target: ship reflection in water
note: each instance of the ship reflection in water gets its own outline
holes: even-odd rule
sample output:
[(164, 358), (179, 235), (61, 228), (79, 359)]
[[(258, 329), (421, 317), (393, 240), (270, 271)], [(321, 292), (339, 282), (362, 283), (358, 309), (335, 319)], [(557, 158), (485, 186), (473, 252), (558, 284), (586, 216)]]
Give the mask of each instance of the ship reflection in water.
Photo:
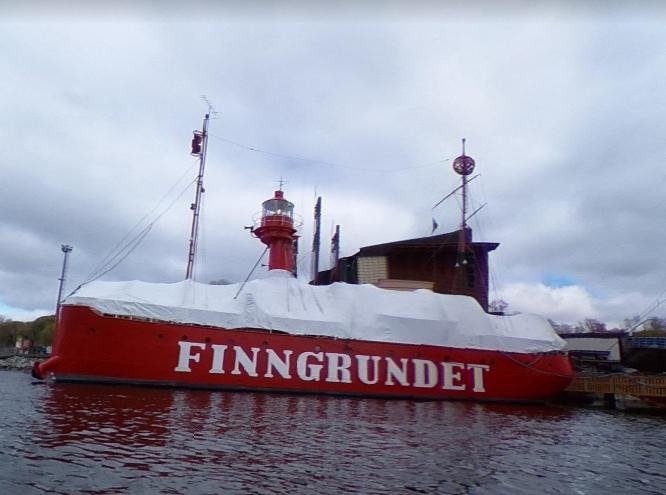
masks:
[(32, 386), (26, 374), (0, 371), (0, 389), (3, 399), (0, 427), (0, 477), (3, 481), (2, 493), (340, 493), (344, 492), (383, 493), (553, 493), (664, 493), (666, 465), (661, 454), (665, 439), (663, 418), (541, 406), (363, 399), (333, 397), (237, 393), (69, 384)]

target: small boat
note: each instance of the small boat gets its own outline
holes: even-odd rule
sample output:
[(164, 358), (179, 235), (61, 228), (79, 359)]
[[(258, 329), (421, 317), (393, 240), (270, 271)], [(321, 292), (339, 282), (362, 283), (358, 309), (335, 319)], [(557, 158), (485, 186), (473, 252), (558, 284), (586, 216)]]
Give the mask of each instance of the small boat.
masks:
[[(439, 293), (430, 290), (394, 291), (367, 284), (312, 285), (293, 276), (296, 227), (293, 205), (279, 189), (263, 205), (261, 214), (251, 231), (269, 250), (268, 275), (242, 284), (212, 285), (193, 282), (189, 263), (186, 281), (170, 284), (139, 282), (91, 282), (65, 299), (60, 306), (51, 359), (35, 365), (32, 372), (36, 378), (66, 381), (296, 393), (304, 393), (421, 399), (457, 399), (495, 401), (544, 401), (562, 392), (574, 375), (564, 342), (545, 319), (531, 315), (500, 316), (487, 313), (473, 297)], [(469, 158), (463, 154), (453, 165), (469, 174)], [(201, 176), (205, 149), (198, 140), (196, 150), (202, 154)], [(193, 223), (192, 239), (196, 239), (196, 227)]]

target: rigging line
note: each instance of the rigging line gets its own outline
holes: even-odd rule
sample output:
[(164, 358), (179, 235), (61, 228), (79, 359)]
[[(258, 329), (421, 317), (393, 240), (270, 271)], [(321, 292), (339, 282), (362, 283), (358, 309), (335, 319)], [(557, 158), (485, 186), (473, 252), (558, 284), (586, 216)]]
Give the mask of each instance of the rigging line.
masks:
[(665, 301), (661, 300), (665, 293), (666, 295), (666, 290), (665, 290), (645, 309), (638, 315), (638, 319), (643, 319), (649, 313), (653, 311), (660, 305)]
[[(502, 290), (499, 288), (502, 286), (501, 282), (503, 277), (500, 269), (496, 263), (491, 265), (489, 261), (488, 268), (488, 293), (492, 292), (496, 299), (502, 299), (501, 294)], [(481, 238), (486, 238), (486, 230), (491, 230), (493, 228), (486, 229), (486, 225), (490, 224), (491, 228), (492, 227), (493, 221), (492, 215), (493, 209), (487, 210), (483, 217), (479, 216), (474, 217), (475, 219), (475, 224)], [(481, 200), (484, 205), (488, 203), (486, 190), (485, 189), (485, 183), (483, 180), (478, 183), (481, 195)], [(470, 200), (475, 203), (475, 196), (472, 192), (470, 195)]]
[[(493, 265), (489, 264), (491, 260), (487, 259), (487, 276), (485, 282), (485, 287), (483, 287), (488, 296), (488, 300), (487, 302), (490, 310), (490, 304), (497, 299), (502, 300), (500, 293), (498, 278), (500, 278), (497, 272), (497, 268)], [(515, 331), (515, 325), (513, 319), (509, 318), (503, 318), (496, 320), (498, 325), (509, 331)], [(485, 228), (482, 224), (481, 217), (474, 217), (474, 223), (481, 238), (485, 238)], [(470, 201), (473, 207), (477, 204), (473, 195), (470, 195)], [(475, 210), (476, 213), (488, 203), (483, 203), (480, 207)], [(495, 297), (491, 299), (491, 291)], [(485, 201), (485, 197), (481, 199)], [(503, 316), (511, 316), (506, 314)], [(474, 216), (473, 213), (470, 217)]]
[(115, 258), (117, 255), (115, 252), (127, 239), (144, 221), (148, 217), (155, 211), (182, 180), (185, 177), (196, 162), (194, 160), (184, 171), (183, 173), (169, 189), (159, 200), (152, 209), (147, 212), (117, 243), (90, 273), (88, 277), (92, 276), (97, 272), (102, 269), (111, 257)]
[(103, 264), (98, 267), (95, 271), (90, 274), (86, 280), (82, 285), (84, 285), (100, 277), (99, 273), (103, 271), (110, 265), (114, 263), (118, 257), (122, 256), (125, 251), (134, 243), (136, 239), (145, 235), (146, 230), (150, 230), (151, 225), (148, 225), (119, 249), (118, 251)]
[[(115, 268), (137, 247), (150, 231), (152, 228), (152, 224), (142, 230), (140, 234), (134, 238), (131, 242), (134, 242), (134, 244), (128, 252), (116, 263), (107, 270), (101, 273), (94, 278), (91, 278), (85, 281), (80, 284), (71, 292), (66, 296), (69, 297), (75, 293), (82, 287), (87, 284), (99, 278)], [(129, 243), (122, 249), (126, 249), (130, 245)]]
[[(125, 235), (109, 252), (102, 260), (95, 269), (93, 269), (89, 275), (90, 278), (92, 276), (97, 272), (103, 269), (110, 259), (117, 257), (119, 253), (114, 253), (122, 244), (138, 227), (146, 218), (156, 210), (187, 174), (192, 167), (192, 163), (178, 179), (160, 199), (151, 210), (148, 211)], [(119, 252), (126, 248), (122, 247)]]
[[(109, 264), (113, 263), (114, 260), (123, 253), (123, 252), (137, 237), (141, 236), (145, 228), (123, 246), (104, 263), (99, 266), (96, 270), (92, 272), (89, 276), (92, 280), (99, 278), (100, 277), (95, 275), (100, 271), (104, 270)], [(174, 199), (153, 221), (148, 224), (148, 227), (152, 227), (156, 221), (163, 216), (175, 203), (191, 186), (196, 180), (195, 178), (185, 186), (185, 187)], [(151, 212), (155, 210), (154, 208)]]
[(236, 294), (233, 298), (235, 300), (238, 296), (246, 284), (252, 274), (260, 263), (265, 254), (268, 250), (270, 246), (267, 245), (248, 275), (239, 288), (238, 292)]
[[(434, 209), (447, 199), (453, 195), (459, 190), (463, 188), (463, 186), (462, 185), (457, 187), (446, 196), (438, 202), (431, 208)], [(468, 185), (472, 180), (473, 180), (480, 176), (482, 174), (478, 174), (466, 181)]]
[(135, 238), (135, 243), (131, 247), (117, 262), (101, 273), (97, 277), (82, 284), (89, 283), (99, 278), (108, 273), (117, 267), (121, 263), (136, 249), (151, 230), (154, 224), (150, 224), (150, 225), (146, 227), (139, 237)]
[(209, 133), (209, 136), (247, 150), (281, 158), (300, 161), (309, 163), (360, 171), (374, 172), (379, 173), (391, 173), (429, 167), (444, 163), (451, 160), (451, 157), (418, 165), (387, 170), (374, 169), (370, 168), (354, 166), (339, 163), (296, 156), (286, 155), (246, 145)]
[[(116, 263), (110, 268), (99, 274), (93, 273), (88, 280), (82, 283), (79, 287), (96, 280), (116, 267), (137, 247), (154, 225), (183, 195), (191, 186), (196, 180), (195, 178), (193, 181), (189, 182), (185, 188), (174, 198), (170, 204), (166, 206), (158, 216), (151, 222), (136, 236), (130, 241), (103, 266), (98, 271), (104, 269), (122, 254), (123, 250), (130, 248), (128, 252)], [(134, 242), (134, 246), (130, 244)]]
[(647, 310), (642, 313), (638, 319), (638, 322), (632, 325), (631, 327), (627, 328), (627, 332), (632, 332), (636, 329), (641, 325), (651, 320), (654, 317), (648, 316), (649, 313), (655, 310), (662, 304), (666, 301), (666, 299), (662, 299), (664, 300), (658, 301)]
[(307, 269), (309, 265), (305, 265), (304, 262), (306, 258), (312, 253), (306, 252), (297, 257), (296, 261), (295, 263), (297, 267), (299, 267), (303, 269)]
[[(486, 274), (485, 281), (482, 277), (481, 281), (484, 285), (483, 284), (482, 288), (488, 296), (487, 304), (489, 305), (491, 301), (490, 298), (491, 273), (491, 268), (488, 252), (486, 254)], [(480, 238), (485, 238), (485, 233), (483, 228), (481, 224), (480, 217), (475, 217), (475, 214), (481, 210), (488, 203), (484, 203), (480, 206), (467, 218), (468, 220), (474, 217), (474, 223)], [(470, 194), (470, 203), (472, 207), (476, 206), (476, 202), (474, 197)]]

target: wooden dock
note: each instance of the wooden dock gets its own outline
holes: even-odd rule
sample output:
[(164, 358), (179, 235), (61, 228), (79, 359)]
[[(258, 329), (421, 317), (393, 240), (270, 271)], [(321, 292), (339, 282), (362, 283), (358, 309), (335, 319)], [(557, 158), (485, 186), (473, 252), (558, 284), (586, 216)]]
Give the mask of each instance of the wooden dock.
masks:
[(639, 373), (631, 374), (621, 373), (607, 374), (579, 373), (574, 378), (562, 397), (564, 402), (579, 402), (613, 408), (631, 409), (652, 408), (666, 408), (666, 374), (643, 374)]
[(587, 374), (577, 374), (567, 389), (567, 392), (586, 392), (603, 394), (607, 393), (654, 397), (666, 397), (666, 374), (660, 375), (630, 374), (611, 374), (607, 375)]

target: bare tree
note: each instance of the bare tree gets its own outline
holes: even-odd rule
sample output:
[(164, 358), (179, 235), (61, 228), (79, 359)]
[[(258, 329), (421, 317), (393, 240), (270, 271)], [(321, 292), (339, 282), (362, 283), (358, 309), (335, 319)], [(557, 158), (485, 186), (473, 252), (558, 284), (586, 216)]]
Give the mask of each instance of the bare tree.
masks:
[(606, 325), (604, 323), (592, 318), (586, 318), (584, 321), (579, 323), (577, 327), (581, 332), (590, 333), (603, 332), (607, 331)]

